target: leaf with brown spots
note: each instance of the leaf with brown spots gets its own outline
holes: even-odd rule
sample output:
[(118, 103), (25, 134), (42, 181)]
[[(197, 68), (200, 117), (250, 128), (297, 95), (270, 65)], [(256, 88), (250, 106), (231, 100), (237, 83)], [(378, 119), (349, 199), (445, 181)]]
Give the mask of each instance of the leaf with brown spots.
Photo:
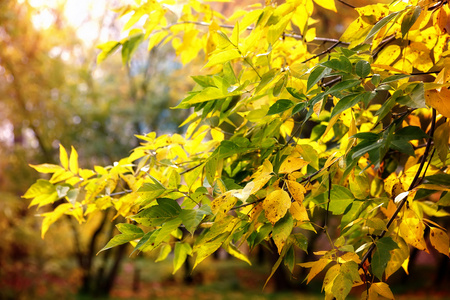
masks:
[(268, 220), (274, 225), (277, 221), (284, 217), (287, 211), (291, 205), (291, 200), (289, 195), (286, 191), (279, 189), (281, 190), (276, 190), (270, 193), (263, 202), (263, 207), (265, 211), (265, 215)]
[(449, 238), (446, 232), (445, 231), (435, 227), (431, 227), (430, 230), (430, 241), (434, 248), (441, 253), (445, 255), (449, 256)]

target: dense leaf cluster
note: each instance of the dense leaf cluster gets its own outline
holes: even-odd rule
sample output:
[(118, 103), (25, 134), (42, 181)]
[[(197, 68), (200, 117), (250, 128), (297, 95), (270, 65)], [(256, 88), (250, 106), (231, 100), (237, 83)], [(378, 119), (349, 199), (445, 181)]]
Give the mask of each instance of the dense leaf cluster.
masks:
[[(292, 271), (297, 262), (294, 249), (308, 250), (308, 238), (311, 234), (326, 235), (330, 245), (315, 254), (319, 257), (316, 261), (303, 262), (299, 266), (310, 269), (307, 283), (326, 268), (323, 288), (327, 299), (345, 299), (353, 286), (366, 284), (368, 298), (394, 298), (385, 280), (400, 268), (407, 269), (410, 246), (428, 252), (425, 238), (440, 252), (449, 256), (449, 237), (435, 218), (449, 216), (444, 208), (450, 205), (449, 142), (450, 118), (448, 27), (447, 16), (450, 12), (447, 1), (394, 1), (390, 5), (378, 4), (357, 8), (359, 16), (347, 29), (339, 40), (315, 37), (314, 3), (336, 12), (334, 1), (291, 0), (279, 5), (254, 6), (249, 10), (238, 10), (228, 19), (201, 1), (193, 0), (183, 6), (171, 1), (151, 1), (120, 9), (121, 14), (132, 14), (124, 29), (131, 30), (128, 39), (101, 44), (100, 62), (120, 47), (125, 64), (141, 42), (148, 41), (149, 49), (170, 42), (183, 63), (188, 63), (203, 52), (207, 58), (203, 74), (193, 76), (196, 86), (179, 105), (178, 109), (191, 109), (192, 114), (182, 125), (188, 124), (187, 134), (158, 136), (154, 133), (137, 137), (143, 141), (130, 155), (111, 166), (97, 166), (92, 170), (78, 168), (76, 149), (68, 155), (64, 147), (60, 148), (61, 166), (44, 164), (33, 167), (40, 172), (53, 174), (49, 180), (40, 179), (23, 197), (32, 199), (31, 205), (54, 205), (54, 210), (44, 214), (42, 236), (62, 215), (71, 215), (81, 222), (97, 211), (112, 208), (129, 222), (116, 226), (120, 232), (102, 250), (130, 242), (136, 251), (160, 250), (159, 260), (165, 259), (174, 251), (174, 271), (179, 269), (188, 256), (195, 256), (195, 266), (221, 247), (234, 256), (250, 263), (245, 251), (265, 242), (274, 242), (279, 255), (270, 277), (282, 262)], [(324, 42), (328, 47), (322, 52), (313, 54), (311, 45)], [(330, 218), (340, 218), (338, 229), (329, 225)], [(142, 28), (130, 29), (142, 18), (146, 20)]]

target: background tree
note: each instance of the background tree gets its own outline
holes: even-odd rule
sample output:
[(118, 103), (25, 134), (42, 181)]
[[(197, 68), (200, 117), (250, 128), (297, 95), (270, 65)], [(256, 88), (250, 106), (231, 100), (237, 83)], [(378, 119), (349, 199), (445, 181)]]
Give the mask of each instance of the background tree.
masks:
[[(173, 250), (175, 271), (179, 269), (188, 256), (195, 256), (194, 267), (221, 247), (237, 258), (250, 262), (240, 246), (244, 243), (251, 249), (262, 243), (273, 245), (279, 255), (269, 279), (282, 262), (292, 271), (296, 263), (295, 248), (308, 251), (309, 235), (323, 235), (329, 243), (312, 260), (298, 265), (309, 270), (307, 284), (325, 268), (323, 287), (326, 298), (345, 299), (354, 286), (365, 286), (364, 296), (394, 298), (386, 280), (400, 268), (407, 269), (411, 247), (424, 251), (432, 249), (449, 256), (449, 238), (439, 218), (447, 216), (449, 176), (448, 172), (449, 108), (448, 104), (447, 19), (449, 10), (447, 1), (399, 1), (356, 8), (358, 15), (338, 40), (316, 36), (315, 20), (311, 18), (315, 4), (336, 12), (335, 1), (296, 0), (239, 10), (227, 19), (206, 4), (194, 0), (185, 5), (154, 2), (124, 7), (121, 12), (132, 16), (124, 26), (130, 32), (127, 38), (102, 44), (99, 62), (119, 48), (126, 63), (140, 42), (148, 39), (148, 50), (170, 42), (184, 64), (190, 63), (202, 50), (208, 59), (202, 74), (192, 77), (197, 85), (176, 108), (191, 109), (186, 135), (159, 135), (153, 133), (137, 136), (144, 142), (127, 157), (110, 166), (85, 169), (79, 167), (76, 149), (69, 154), (60, 146), (60, 165), (46, 164), (32, 166), (40, 172), (52, 174), (49, 180), (39, 179), (23, 196), (32, 200), (31, 205), (61, 204), (44, 216), (42, 235), (63, 215), (70, 215), (78, 219), (110, 207), (128, 221), (116, 225), (120, 234), (111, 239), (102, 251), (131, 242), (136, 251), (160, 250), (159, 259), (165, 259)], [(181, 227), (196, 237), (192, 245), (181, 232)], [(317, 51), (316, 43), (326, 43), (326, 49)], [(140, 19), (145, 19), (144, 25), (131, 29)]]
[[(1, 215), (0, 226), (4, 232), (0, 239), (0, 299), (30, 298), (44, 292), (47, 297), (59, 298), (69, 290), (75, 292), (81, 279), (84, 283), (83, 291), (91, 293), (108, 293), (115, 275), (123, 253), (95, 256), (97, 249), (113, 236), (112, 211), (99, 211), (88, 224), (80, 227), (75, 219), (63, 218), (58, 231), (52, 232), (44, 243), (35, 233), (40, 223), (34, 212), (27, 209), (29, 202), (19, 198), (38, 177), (27, 164), (45, 161), (52, 163), (57, 161), (59, 144), (82, 146), (80, 165), (104, 164), (128, 154), (129, 147), (135, 143), (135, 124), (139, 125), (140, 130), (156, 130), (160, 132), (179, 130), (171, 121), (184, 118), (182, 113), (175, 116), (167, 108), (176, 103), (176, 96), (164, 92), (171, 81), (176, 85), (177, 77), (170, 74), (180, 66), (176, 63), (166, 63), (165, 52), (153, 51), (150, 56), (141, 46), (131, 61), (127, 71), (123, 66), (120, 57), (110, 59), (108, 64), (97, 67), (95, 61), (100, 35), (116, 39), (120, 33), (120, 27), (112, 12), (99, 19), (91, 11), (85, 15), (81, 28), (86, 24), (98, 25), (90, 28), (94, 41), (83, 41), (79, 36), (79, 29), (74, 28), (64, 12), (66, 2), (59, 2), (59, 7), (44, 3), (39, 5), (26, 1), (1, 1), (0, 6), (0, 153), (0, 173)], [(65, 285), (43, 285), (42, 282), (63, 281)], [(158, 73), (157, 77), (149, 81), (148, 77)], [(165, 115), (158, 116), (158, 112), (166, 110)], [(92, 28), (99, 28), (97, 35)], [(56, 202), (49, 210), (58, 206)], [(105, 282), (100, 282), (100, 278), (106, 278)]]

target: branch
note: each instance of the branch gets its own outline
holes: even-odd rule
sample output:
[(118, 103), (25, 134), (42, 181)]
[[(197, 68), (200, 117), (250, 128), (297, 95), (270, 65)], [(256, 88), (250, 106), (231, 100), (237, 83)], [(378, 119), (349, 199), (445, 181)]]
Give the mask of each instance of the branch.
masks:
[(318, 54), (313, 56), (314, 57), (312, 57), (301, 62), (301, 63), (305, 63), (311, 60), (321, 56), (328, 53), (340, 44), (343, 43), (340, 41), (335, 42), (332, 46), (331, 46), (325, 50)]
[[(424, 153), (419, 167), (408, 189), (409, 192), (417, 186), (416, 182), (418, 179), (421, 173), (428, 156), (430, 150), (435, 129), (436, 121), (436, 111), (433, 107), (433, 113), (432, 122), (430, 130), (430, 137), (427, 142), (426, 148)], [(391, 217), (386, 225), (387, 229), (383, 230), (379, 236), (377, 236), (375, 240), (370, 247), (361, 260), (360, 265), (359, 263), (359, 268), (362, 268), (365, 262), (373, 252), (376, 246), (375, 242), (382, 238), (388, 232), (389, 228), (407, 201), (408, 197), (404, 197), (399, 204), (396, 210)], [(431, 161), (434, 150), (429, 160)]]
[(342, 0), (338, 0), (339, 2), (351, 8), (355, 9), (357, 7), (352, 5), (348, 3), (347, 3)]

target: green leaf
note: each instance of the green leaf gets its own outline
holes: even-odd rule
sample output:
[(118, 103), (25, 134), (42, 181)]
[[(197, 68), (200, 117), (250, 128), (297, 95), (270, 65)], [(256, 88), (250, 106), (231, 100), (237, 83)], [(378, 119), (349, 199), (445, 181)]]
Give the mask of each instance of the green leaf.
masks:
[(113, 237), (97, 254), (103, 251), (120, 245), (139, 239), (144, 236), (144, 235), (144, 232), (134, 233), (120, 234)]
[(278, 80), (273, 89), (273, 96), (278, 97), (282, 91), (285, 87), (287, 83), (288, 79), (288, 76), (285, 74)]
[(284, 263), (291, 273), (293, 273), (295, 265), (295, 253), (293, 245), (292, 247), (291, 245), (286, 253), (286, 255), (284, 258)]
[(334, 70), (341, 71), (347, 73), (351, 73), (352, 71), (352, 65), (349, 59), (344, 56), (342, 56), (338, 58), (340, 59), (332, 59), (328, 61), (321, 63), (321, 65), (332, 69)]
[(359, 84), (360, 82), (360, 80), (350, 79), (351, 80), (346, 80), (342, 82), (336, 84), (329, 89), (326, 93), (329, 94), (333, 94), (334, 96), (334, 93), (339, 92), (343, 90), (349, 89)]
[(372, 28), (366, 37), (364, 41), (365, 42), (372, 37), (398, 15), (400, 14), (398, 13), (402, 13), (402, 11), (398, 11), (398, 12), (391, 13), (391, 14), (385, 17), (376, 23)]
[(351, 94), (339, 100), (339, 101), (333, 109), (331, 114), (331, 118), (336, 115), (357, 104), (361, 99), (361, 94)]
[(414, 149), (410, 143), (408, 141), (404, 140), (392, 140), (389, 146), (393, 149), (404, 153), (409, 155), (410, 156), (415, 156)]
[(301, 233), (293, 233), (295, 234), (291, 234), (290, 237), (289, 237), (293, 244), (295, 245), (307, 253), (308, 245), (308, 239)]
[(195, 209), (183, 209), (180, 214), (179, 217), (181, 218), (182, 222), (185, 226), (186, 230), (192, 234), (193, 235), (198, 226), (202, 220), (205, 214), (203, 211)]
[(356, 138), (366, 140), (375, 141), (379, 139), (379, 134), (378, 134), (371, 132), (361, 132), (356, 134), (350, 137), (352, 138)]
[(381, 139), (375, 142), (373, 141), (365, 140), (360, 143), (352, 149), (354, 151), (351, 157), (354, 160), (371, 151), (385, 146), (384, 140)]
[(168, 237), (169, 237), (172, 232), (176, 230), (180, 226), (182, 222), (180, 218), (175, 218), (173, 219), (168, 221), (163, 224), (160, 231), (156, 237), (155, 240), (155, 244), (156, 246), (160, 244), (162, 242)]
[(173, 265), (174, 269), (172, 274), (175, 274), (177, 270), (181, 267), (186, 260), (188, 255), (192, 255), (192, 250), (191, 246), (187, 243), (178, 242), (176, 243), (175, 244), (174, 256)]
[(362, 60), (361, 60), (357, 62), (355, 66), (355, 72), (359, 77), (363, 78), (367, 77), (370, 73), (371, 71), (371, 67), (369, 62)]
[(319, 66), (314, 69), (309, 76), (307, 82), (307, 91), (308, 91), (316, 84), (333, 70), (327, 67), (323, 67)]
[(420, 15), (422, 10), (420, 6), (416, 6), (415, 8), (408, 11), (404, 17), (402, 22), (401, 24), (401, 28), (402, 38), (404, 38), (407, 33), (408, 33), (410, 29), (414, 24), (417, 20)]
[(425, 178), (429, 183), (434, 184), (441, 185), (445, 186), (450, 187), (450, 174), (442, 173), (438, 173), (440, 174), (429, 175), (431, 176), (426, 176)]
[(426, 139), (430, 137), (419, 127), (417, 126), (408, 126), (400, 129), (401, 130), (396, 131), (394, 135), (394, 139), (411, 140)]
[(122, 60), (123, 64), (127, 64), (131, 58), (131, 57), (141, 43), (144, 39), (144, 35), (143, 33), (139, 33), (131, 36), (126, 40), (122, 43)]
[(288, 87), (286, 88), (289, 93), (295, 98), (300, 100), (305, 101), (307, 100), (306, 96), (304, 94), (300, 94), (297, 89), (296, 89), (292, 87)]
[(376, 242), (376, 249), (373, 255), (372, 260), (372, 272), (378, 279), (382, 280), (383, 274), (391, 257), (390, 251), (398, 248), (398, 245), (393, 241), (391, 237), (383, 237)]
[(291, 100), (285, 99), (281, 99), (276, 102), (270, 107), (268, 112), (267, 115), (279, 114), (280, 113), (287, 110), (293, 106), (294, 104)]
[(158, 205), (152, 206), (142, 211), (135, 215), (130, 217), (132, 219), (136, 222), (145, 226), (156, 226), (173, 219), (177, 217), (181, 213), (181, 208), (176, 201), (171, 199), (161, 198), (162, 199), (157, 199)]
[(397, 98), (396, 101), (399, 104), (407, 106), (411, 108), (426, 108), (424, 92), (424, 87), (423, 83), (413, 83), (415, 84), (410, 84), (405, 90), (405, 92), (406, 96)]
[[(337, 185), (333, 185), (330, 195), (331, 200), (329, 204), (329, 210), (335, 215), (339, 215), (345, 213), (346, 209), (355, 199), (352, 193), (346, 188), (342, 186)], [(318, 204), (322, 207), (326, 209), (328, 201), (328, 191), (313, 198), (313, 201)]]
[(155, 181), (155, 183), (144, 183), (137, 191), (141, 197), (140, 201), (142, 206), (144, 206), (163, 194), (166, 190), (164, 186), (162, 186), (159, 182)]
[(142, 229), (137, 226), (133, 224), (124, 223), (120, 223), (116, 225), (116, 227), (122, 234), (126, 234), (130, 235), (135, 234), (140, 234), (144, 235), (144, 233)]
[(382, 84), (384, 84), (396, 81), (407, 78), (408, 78), (412, 75), (402, 74), (398, 74), (400, 75), (393, 75), (386, 78), (381, 81)]

